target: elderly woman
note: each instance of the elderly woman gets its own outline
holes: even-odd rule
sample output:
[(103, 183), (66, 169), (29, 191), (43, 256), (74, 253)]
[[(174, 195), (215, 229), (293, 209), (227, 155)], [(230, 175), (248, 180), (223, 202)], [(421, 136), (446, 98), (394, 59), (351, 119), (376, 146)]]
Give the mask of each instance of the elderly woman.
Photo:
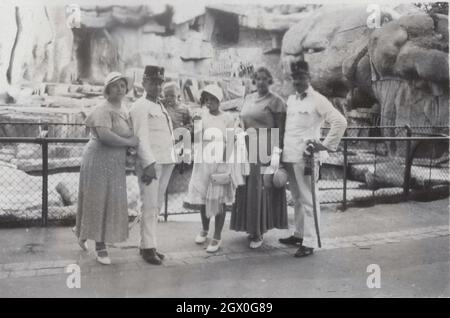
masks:
[[(263, 242), (263, 234), (273, 228), (284, 229), (288, 227), (287, 218), (287, 208), (285, 188), (276, 188), (271, 185), (271, 176), (266, 170), (271, 162), (260, 157), (260, 146), (267, 142), (267, 153), (268, 159), (282, 148), (286, 111), (286, 105), (281, 98), (269, 90), (269, 86), (273, 83), (272, 75), (266, 67), (259, 67), (254, 74), (253, 82), (257, 88), (257, 92), (247, 96), (240, 114), (242, 124), (249, 134), (249, 146), (257, 144), (259, 149), (249, 149), (249, 158), (256, 157), (256, 162), (250, 162), (250, 173), (246, 180), (246, 184), (237, 188), (235, 204), (233, 206), (230, 224), (230, 229), (238, 231), (245, 231), (249, 234), (250, 248), (259, 248)], [(278, 129), (278, 145), (272, 142), (271, 134), (275, 133), (274, 129)], [(261, 130), (267, 129), (266, 140), (262, 139), (264, 135)], [(257, 135), (250, 133), (249, 128), (253, 128)], [(257, 155), (250, 153), (257, 151)]]
[(104, 88), (105, 102), (97, 106), (87, 118), (85, 123), (90, 130), (91, 138), (84, 150), (81, 165), (78, 198), (78, 205), (76, 221), (76, 233), (81, 247), (86, 250), (86, 240), (90, 239), (96, 242), (97, 261), (106, 265), (111, 263), (105, 243), (112, 243), (124, 241), (128, 238), (128, 215), (126, 185), (126, 152), (128, 147), (136, 147), (138, 143), (138, 138), (134, 136), (131, 129), (128, 115), (122, 104), (122, 100), (128, 91), (129, 81), (118, 72), (112, 72), (106, 78)]

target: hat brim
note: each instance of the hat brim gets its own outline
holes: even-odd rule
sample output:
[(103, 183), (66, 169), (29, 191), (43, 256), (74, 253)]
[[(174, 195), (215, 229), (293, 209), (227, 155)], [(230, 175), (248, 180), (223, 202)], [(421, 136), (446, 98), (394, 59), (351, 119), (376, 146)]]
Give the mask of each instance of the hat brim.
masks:
[(134, 80), (130, 77), (125, 76), (121, 76), (114, 79), (114, 80), (109, 82), (104, 86), (103, 91), (103, 95), (107, 95), (106, 94), (107, 87), (114, 83), (115, 83), (120, 80), (125, 80), (127, 87), (127, 93), (131, 90), (133, 89), (134, 84)]

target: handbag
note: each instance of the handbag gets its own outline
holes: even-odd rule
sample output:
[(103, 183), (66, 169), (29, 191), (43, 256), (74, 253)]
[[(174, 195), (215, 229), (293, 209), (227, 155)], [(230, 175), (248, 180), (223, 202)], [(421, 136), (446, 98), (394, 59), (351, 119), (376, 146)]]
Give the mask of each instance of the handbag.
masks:
[(231, 181), (231, 174), (228, 172), (224, 173), (216, 173), (211, 175), (211, 180), (212, 184), (221, 185), (225, 185), (230, 183)]

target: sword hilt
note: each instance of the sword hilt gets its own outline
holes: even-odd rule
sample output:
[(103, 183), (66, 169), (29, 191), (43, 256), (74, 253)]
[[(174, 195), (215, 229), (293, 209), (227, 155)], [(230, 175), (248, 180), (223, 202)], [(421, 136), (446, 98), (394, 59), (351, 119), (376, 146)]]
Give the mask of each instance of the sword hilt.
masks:
[(307, 176), (312, 175), (312, 165), (314, 160), (313, 155), (314, 157), (314, 145), (312, 144), (308, 144), (304, 152), (307, 156), (306, 155), (305, 160), (304, 175)]

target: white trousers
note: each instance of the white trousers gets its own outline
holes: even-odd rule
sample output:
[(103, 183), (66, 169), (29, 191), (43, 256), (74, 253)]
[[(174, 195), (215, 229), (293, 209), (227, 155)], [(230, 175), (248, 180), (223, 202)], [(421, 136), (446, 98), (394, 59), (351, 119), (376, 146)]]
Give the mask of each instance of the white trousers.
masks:
[[(304, 176), (304, 172), (305, 164), (303, 160), (301, 162), (295, 163), (288, 163), (284, 165), (288, 173), (289, 179), (289, 187), (295, 206), (295, 214), (294, 218), (295, 228), (294, 237), (303, 238), (303, 245), (308, 247), (317, 248), (318, 244), (314, 220), (313, 207), (313, 203), (311, 187), (311, 175)], [(318, 189), (317, 182), (319, 174), (319, 161), (315, 161), (315, 174), (316, 185), (315, 187), (316, 199), (317, 217), (320, 231), (320, 207), (318, 195)]]
[(151, 183), (147, 185), (141, 182), (141, 177), (143, 172), (142, 167), (137, 167), (136, 170), (140, 190), (141, 210), (142, 215), (141, 220), (141, 241), (140, 246), (142, 249), (157, 248), (156, 228), (158, 219), (158, 216), (164, 201), (164, 197), (172, 172), (174, 168), (174, 164), (155, 164), (155, 167), (157, 179), (153, 179)]

